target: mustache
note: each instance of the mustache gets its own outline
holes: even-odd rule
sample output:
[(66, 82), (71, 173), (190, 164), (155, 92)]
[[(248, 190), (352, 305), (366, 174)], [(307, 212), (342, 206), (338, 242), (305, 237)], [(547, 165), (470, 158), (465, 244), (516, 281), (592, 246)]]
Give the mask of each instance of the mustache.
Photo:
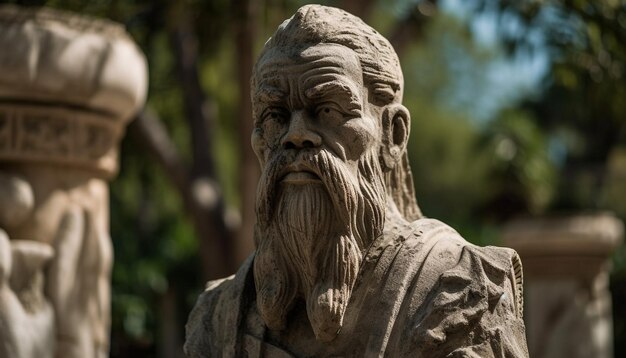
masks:
[(350, 168), (342, 161), (327, 150), (322, 149), (302, 150), (298, 152), (284, 151), (276, 153), (268, 162), (261, 176), (257, 190), (257, 217), (266, 222), (270, 222), (276, 210), (276, 202), (279, 192), (281, 179), (291, 171), (307, 171), (318, 177), (327, 190), (335, 208), (344, 208), (337, 211), (342, 222), (346, 225), (350, 225), (349, 213), (353, 212), (354, 206), (353, 199), (357, 194), (359, 180), (350, 172)]

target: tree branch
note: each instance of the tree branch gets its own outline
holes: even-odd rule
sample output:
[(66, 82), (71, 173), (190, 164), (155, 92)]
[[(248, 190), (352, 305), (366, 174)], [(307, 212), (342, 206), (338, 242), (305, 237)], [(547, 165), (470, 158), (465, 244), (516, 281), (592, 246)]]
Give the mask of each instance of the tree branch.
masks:
[(130, 124), (128, 129), (129, 133), (160, 165), (181, 196), (185, 210), (192, 220), (197, 235), (200, 241), (200, 248), (204, 275), (207, 280), (222, 277), (232, 273), (235, 269), (231, 256), (225, 256), (228, 252), (230, 241), (233, 235), (233, 228), (228, 225), (225, 208), (220, 188), (215, 181), (205, 177), (191, 177), (190, 171), (177, 151), (166, 130), (156, 113), (148, 108), (138, 114), (135, 120)]
[(169, 136), (166, 129), (156, 113), (151, 108), (147, 107), (137, 115), (135, 119), (130, 124), (128, 128), (129, 134), (133, 136), (142, 146), (160, 165), (171, 182), (180, 193), (185, 192), (190, 185), (188, 174), (188, 169)]

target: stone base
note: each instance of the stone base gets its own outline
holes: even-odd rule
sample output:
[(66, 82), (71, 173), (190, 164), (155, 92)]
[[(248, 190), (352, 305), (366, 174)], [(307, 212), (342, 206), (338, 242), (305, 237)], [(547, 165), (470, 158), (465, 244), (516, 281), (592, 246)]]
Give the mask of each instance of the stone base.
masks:
[(621, 244), (623, 234), (623, 224), (611, 214), (598, 214), (553, 218), (522, 219), (509, 223), (503, 233), (505, 243), (518, 251), (524, 264), (525, 286), (525, 319), (530, 356), (537, 358), (584, 358), (588, 357), (613, 358), (612, 306), (608, 283), (611, 253)]

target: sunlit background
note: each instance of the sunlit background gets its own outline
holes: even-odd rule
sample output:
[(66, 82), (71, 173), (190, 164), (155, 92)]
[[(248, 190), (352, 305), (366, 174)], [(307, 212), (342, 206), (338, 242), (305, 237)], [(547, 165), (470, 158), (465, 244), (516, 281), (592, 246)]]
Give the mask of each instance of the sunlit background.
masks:
[[(412, 131), (409, 149), (419, 203), (424, 213), (452, 225), (468, 240), (481, 245), (499, 244), (502, 224), (519, 215), (544, 215), (612, 210), (622, 220), (626, 219), (626, 5), (619, 1), (489, 1), (418, 1), (349, 0), (321, 2), (344, 8), (359, 16), (391, 40), (400, 57), (405, 77), (405, 104), (412, 114)], [(130, 127), (123, 143), (120, 176), (111, 184), (111, 231), (115, 252), (111, 357), (180, 357), (186, 319), (205, 280), (231, 274), (252, 249), (253, 201), (259, 167), (248, 145), (251, 126), (248, 79), (255, 56), (276, 27), (305, 2), (288, 0), (213, 0), (102, 0), (94, 1), (53, 0), (47, 1), (8, 1), (23, 5), (44, 5), (122, 22), (147, 56), (150, 78), (147, 108)], [(626, 357), (626, 251), (623, 247), (614, 254), (611, 280), (616, 357)]]

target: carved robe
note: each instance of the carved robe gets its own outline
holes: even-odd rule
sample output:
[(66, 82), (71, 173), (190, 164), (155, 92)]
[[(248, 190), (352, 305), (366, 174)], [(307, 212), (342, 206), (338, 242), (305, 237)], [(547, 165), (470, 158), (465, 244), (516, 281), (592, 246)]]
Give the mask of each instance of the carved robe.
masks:
[[(334, 340), (328, 343), (317, 342), (313, 337), (305, 313), (289, 315), (287, 329), (282, 332), (271, 332), (266, 328), (256, 310), (254, 282), (252, 272), (253, 254), (237, 273), (229, 278), (210, 282), (191, 313), (187, 328), (186, 354), (191, 357), (296, 357), (300, 356), (371, 357), (528, 357), (522, 314), (522, 272), (520, 260), (514, 250), (504, 248), (475, 246), (467, 242), (455, 231), (441, 222), (431, 219), (421, 219), (411, 223), (403, 223), (386, 229), (367, 251), (344, 317), (344, 325)], [(307, 347), (306, 351), (299, 351), (297, 347)], [(299, 344), (287, 344), (300, 340)]]

